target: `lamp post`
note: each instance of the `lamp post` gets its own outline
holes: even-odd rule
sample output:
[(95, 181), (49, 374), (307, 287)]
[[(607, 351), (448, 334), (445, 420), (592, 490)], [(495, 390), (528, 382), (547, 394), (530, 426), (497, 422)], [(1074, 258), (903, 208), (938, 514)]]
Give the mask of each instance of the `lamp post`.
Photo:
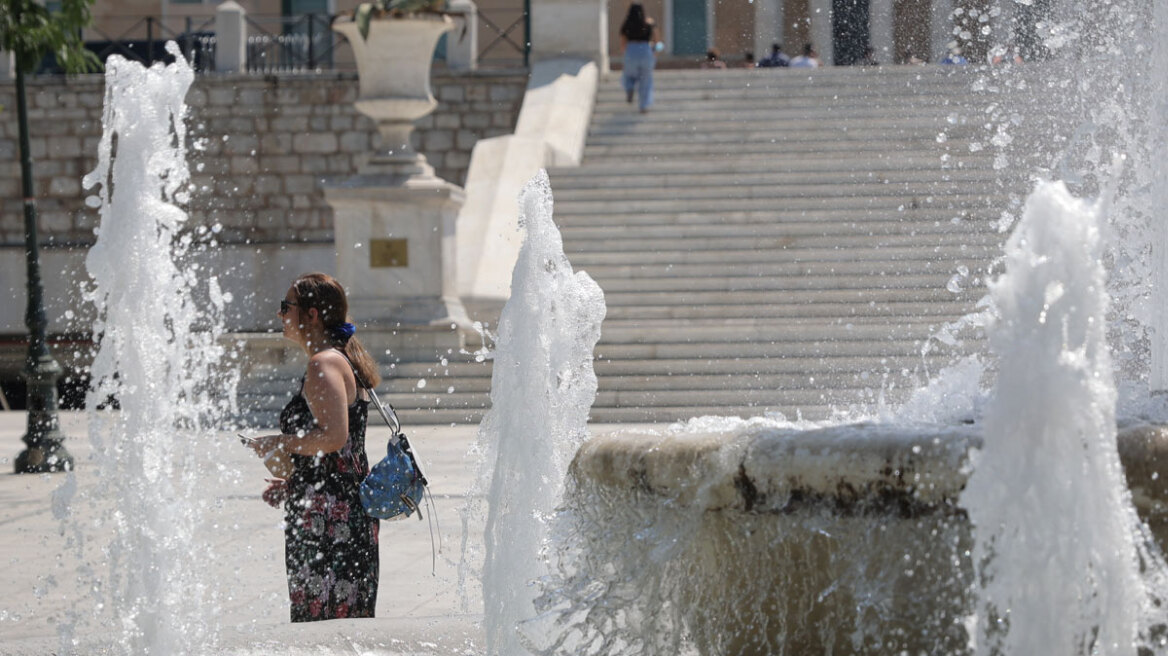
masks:
[(29, 344), (24, 373), (27, 389), (27, 434), (22, 438), (27, 447), (16, 459), (15, 473), (36, 473), (68, 470), (73, 468), (73, 459), (62, 444), (64, 438), (59, 429), (57, 381), (63, 371), (49, 350), (47, 342), (47, 320), (43, 303), (43, 285), (41, 280), (37, 231), (37, 214), (29, 139), (25, 82), (21, 53), (17, 53), (16, 80), (17, 102), (27, 269), (27, 297), (26, 324), (29, 330)]

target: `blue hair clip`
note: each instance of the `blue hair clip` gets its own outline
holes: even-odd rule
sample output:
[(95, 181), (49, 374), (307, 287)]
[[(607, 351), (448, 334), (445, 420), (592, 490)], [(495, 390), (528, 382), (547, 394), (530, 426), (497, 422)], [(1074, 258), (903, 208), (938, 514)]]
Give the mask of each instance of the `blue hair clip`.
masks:
[(343, 342), (347, 342), (355, 333), (355, 328), (353, 324), (346, 322), (329, 330), (335, 338)]

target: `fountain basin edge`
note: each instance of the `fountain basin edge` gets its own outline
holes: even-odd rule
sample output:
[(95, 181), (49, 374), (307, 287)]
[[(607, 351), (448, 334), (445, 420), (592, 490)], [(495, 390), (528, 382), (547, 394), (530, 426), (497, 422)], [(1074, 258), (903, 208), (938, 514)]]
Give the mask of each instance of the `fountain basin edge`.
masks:
[[(594, 578), (589, 585), (623, 591), (622, 605), (664, 617), (656, 630), (639, 629), (639, 636), (675, 631), (701, 654), (912, 653), (970, 653), (967, 626), (973, 609), (972, 525), (958, 500), (971, 472), (969, 453), (982, 445), (981, 427), (975, 424), (902, 426), (866, 423), (807, 430), (752, 424), (723, 432), (627, 430), (596, 436), (579, 449), (569, 469), (565, 509), (574, 521), (586, 562), (572, 567)], [(1119, 427), (1117, 442), (1136, 508), (1162, 548), (1168, 541), (1168, 484), (1160, 473), (1168, 463), (1168, 427), (1138, 424)], [(648, 646), (642, 653), (668, 653), (669, 646)]]

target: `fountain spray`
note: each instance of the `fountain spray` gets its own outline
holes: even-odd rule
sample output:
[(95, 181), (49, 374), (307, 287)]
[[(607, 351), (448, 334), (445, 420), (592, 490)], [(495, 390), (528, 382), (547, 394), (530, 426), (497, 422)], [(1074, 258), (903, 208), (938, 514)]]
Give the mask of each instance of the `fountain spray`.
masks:
[(190, 257), (211, 241), (185, 225), (189, 174), (186, 161), (184, 98), (195, 74), (173, 42), (166, 45), (176, 63), (148, 67), (113, 56), (106, 63), (106, 95), (98, 166), (83, 179), (86, 187), (100, 190), (88, 203), (100, 209), (100, 230), (85, 262), (93, 283), (86, 297), (98, 310), (93, 332), (99, 345), (92, 369), (94, 384), (86, 403), (100, 486), (90, 493), (94, 501), (113, 502), (97, 521), (114, 534), (108, 552), (108, 578), (93, 587), (100, 607), (112, 612), (109, 629), (117, 651), (139, 654), (193, 653), (214, 648), (216, 628), (215, 600), (209, 582), (201, 578), (199, 561), (214, 557), (203, 528), (205, 511), (212, 500), (206, 483), (215, 477), (216, 421), (232, 411), (234, 380), (217, 369), (226, 352), (219, 342), (228, 295), (221, 292), (216, 278), (201, 271)]

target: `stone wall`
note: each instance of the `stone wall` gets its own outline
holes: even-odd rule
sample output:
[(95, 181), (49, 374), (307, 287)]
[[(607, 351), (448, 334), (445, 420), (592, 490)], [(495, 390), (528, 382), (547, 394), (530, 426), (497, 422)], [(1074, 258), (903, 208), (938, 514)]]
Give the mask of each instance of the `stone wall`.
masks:
[[(194, 221), (208, 225), (220, 224), (220, 243), (327, 242), (332, 240), (332, 212), (322, 197), (322, 182), (348, 178), (381, 141), (373, 122), (353, 109), (358, 80), (350, 73), (309, 76), (199, 76), (188, 95), (190, 163), (194, 191), (189, 209)], [(41, 242), (48, 248), (92, 244), (98, 215), (85, 207), (81, 178), (94, 167), (102, 126), (103, 81), (99, 75), (71, 79), (41, 78), (29, 82), (30, 149), (34, 158)], [(526, 86), (526, 71), (491, 71), (479, 73), (435, 73), (433, 87), (440, 104), (432, 115), (419, 122), (413, 145), (426, 155), (439, 176), (463, 186), (472, 148), (478, 139), (512, 133)], [(23, 245), (23, 220), (14, 85), (6, 82), (0, 91), (0, 247)]]

